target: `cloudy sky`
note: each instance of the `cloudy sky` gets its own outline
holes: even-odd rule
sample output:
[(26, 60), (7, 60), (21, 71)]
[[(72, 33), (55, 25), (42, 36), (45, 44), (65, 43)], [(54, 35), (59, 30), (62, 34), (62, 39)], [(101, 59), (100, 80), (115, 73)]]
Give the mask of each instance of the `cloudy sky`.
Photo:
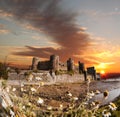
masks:
[(120, 19), (120, 0), (0, 0), (0, 48), (1, 52), (0, 53), (0, 61), (3, 62), (7, 56), (7, 62), (14, 64), (24, 64), (31, 65), (32, 57), (35, 56), (40, 57), (41, 60), (49, 59), (50, 54), (56, 54), (60, 56), (60, 60), (64, 62), (69, 58), (73, 58), (76, 64), (79, 61), (84, 62), (86, 67), (91, 66), (95, 66), (98, 72), (99, 71), (103, 70), (107, 72), (120, 72), (120, 65), (119, 67), (120, 62), (119, 57), (120, 59)]

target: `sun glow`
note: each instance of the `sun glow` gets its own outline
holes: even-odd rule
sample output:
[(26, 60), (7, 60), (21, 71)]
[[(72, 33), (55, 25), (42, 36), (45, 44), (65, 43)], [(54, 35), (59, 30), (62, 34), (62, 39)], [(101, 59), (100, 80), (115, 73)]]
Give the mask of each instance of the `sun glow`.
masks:
[(106, 68), (106, 63), (101, 63), (97, 66), (100, 68), (104, 68), (102, 69)]
[(102, 75), (106, 73), (104, 72), (106, 71), (102, 70), (100, 72)]

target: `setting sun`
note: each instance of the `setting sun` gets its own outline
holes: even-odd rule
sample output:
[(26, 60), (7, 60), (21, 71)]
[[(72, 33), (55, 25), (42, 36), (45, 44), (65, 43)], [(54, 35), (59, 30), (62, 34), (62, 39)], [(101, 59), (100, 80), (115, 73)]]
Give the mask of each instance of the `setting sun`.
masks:
[(103, 70), (100, 71), (101, 74), (105, 74), (105, 71)]
[[(97, 66), (100, 68), (104, 68), (103, 69), (106, 68), (106, 63), (101, 63)], [(104, 70), (102, 70), (102, 71), (103, 71)]]

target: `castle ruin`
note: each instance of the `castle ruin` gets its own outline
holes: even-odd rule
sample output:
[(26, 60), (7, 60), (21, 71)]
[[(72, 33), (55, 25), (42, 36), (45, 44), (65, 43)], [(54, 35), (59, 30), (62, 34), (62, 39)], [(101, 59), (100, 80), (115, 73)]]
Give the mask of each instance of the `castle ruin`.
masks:
[(53, 70), (54, 71), (59, 70), (59, 56), (55, 55), (51, 55), (50, 58), (50, 60), (46, 61), (39, 61), (41, 60), (37, 58), (39, 57), (33, 57), (32, 64), (32, 70)]
[(34, 70), (37, 70), (37, 66), (40, 59), (37, 57), (33, 57), (32, 62), (32, 68), (30, 69)]
[(79, 68), (79, 73), (82, 74), (84, 73), (85, 69), (84, 63), (81, 63), (80, 61), (78, 62)]
[[(40, 58), (36, 57), (33, 57), (32, 64), (32, 70), (46, 70), (55, 71), (53, 72), (60, 70), (75, 71), (74, 59), (73, 61), (72, 58), (69, 58), (65, 64), (64, 62), (64, 64), (59, 61), (59, 56), (57, 55), (51, 55), (49, 60), (47, 61), (40, 61)], [(84, 63), (81, 63), (79, 60), (78, 65), (78, 71), (80, 74), (84, 74), (85, 79), (86, 81), (86, 76), (87, 74), (91, 75), (96, 81), (96, 71), (94, 67), (88, 67), (86, 72), (85, 69)]]
[(67, 71), (74, 71), (75, 66), (74, 68), (74, 62), (70, 57), (67, 61)]

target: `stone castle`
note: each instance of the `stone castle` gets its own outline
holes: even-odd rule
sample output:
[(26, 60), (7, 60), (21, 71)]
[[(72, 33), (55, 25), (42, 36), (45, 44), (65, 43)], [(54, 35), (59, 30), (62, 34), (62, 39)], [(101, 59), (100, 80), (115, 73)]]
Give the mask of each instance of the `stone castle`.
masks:
[[(53, 71), (60, 70), (75, 71), (75, 69), (74, 60), (73, 60), (70, 58), (68, 59), (66, 63), (61, 63), (59, 59), (59, 56), (57, 55), (51, 55), (49, 60), (47, 61), (40, 61), (40, 58), (36, 57), (33, 57), (32, 64), (32, 70), (49, 70)], [(86, 74), (91, 74), (94, 78), (95, 80), (96, 75), (96, 71), (94, 67), (88, 67), (86, 72), (85, 67), (83, 62), (82, 64), (79, 60), (78, 62), (78, 71), (80, 74), (84, 74), (86, 77)]]
[(59, 56), (55, 55), (51, 55), (50, 58), (50, 60), (46, 61), (39, 61), (41, 60), (37, 57), (33, 57), (32, 64), (32, 70), (55, 70), (53, 71), (59, 70), (59, 64), (60, 66), (59, 60)]
[[(54, 71), (59, 70), (62, 69), (60, 70), (74, 71), (75, 69), (74, 60), (73, 60), (70, 58), (68, 59), (66, 63), (61, 63), (59, 59), (59, 56), (57, 55), (51, 55), (49, 60), (47, 61), (40, 61), (40, 58), (36, 57), (33, 57), (32, 64), (32, 70), (53, 70)], [(79, 72), (79, 73), (83, 73), (85, 70), (84, 63), (81, 63), (79, 60), (78, 64), (79, 68), (78, 66)]]

